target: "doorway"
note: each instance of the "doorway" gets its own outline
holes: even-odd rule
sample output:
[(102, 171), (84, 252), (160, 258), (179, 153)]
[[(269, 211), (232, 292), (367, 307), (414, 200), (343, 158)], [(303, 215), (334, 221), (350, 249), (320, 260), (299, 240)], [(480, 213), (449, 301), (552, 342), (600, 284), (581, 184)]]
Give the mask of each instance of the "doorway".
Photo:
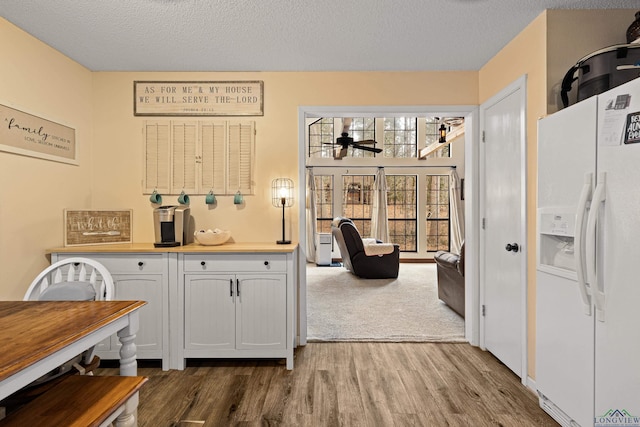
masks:
[[(466, 180), (465, 219), (467, 257), (466, 269), (468, 273), (469, 282), (466, 288), (466, 296), (467, 304), (465, 320), (465, 339), (477, 346), (479, 341), (478, 328), (478, 282), (474, 279), (477, 275), (477, 227), (471, 224), (477, 219), (477, 180), (472, 177), (476, 175), (477, 143), (475, 145), (477, 120), (477, 107), (444, 107), (432, 106), (430, 107), (365, 107), (299, 107), (299, 182), (304, 184), (307, 161), (307, 154), (305, 141), (306, 135), (306, 125), (310, 119), (325, 117), (383, 117), (409, 115), (418, 116), (431, 116), (440, 114), (447, 117), (454, 116), (464, 117), (466, 132), (464, 141), (465, 153), (465, 173), (459, 176)], [(306, 307), (307, 284), (305, 268), (300, 268), (300, 343), (306, 343), (306, 322), (307, 318)], [(306, 237), (307, 220), (304, 209), (300, 209), (299, 217), (300, 265), (306, 265), (305, 250), (308, 243)], [(304, 185), (299, 185), (299, 200), (305, 200), (306, 195)], [(330, 161), (328, 165), (333, 163), (333, 159), (325, 159)], [(372, 162), (370, 166), (377, 165)]]

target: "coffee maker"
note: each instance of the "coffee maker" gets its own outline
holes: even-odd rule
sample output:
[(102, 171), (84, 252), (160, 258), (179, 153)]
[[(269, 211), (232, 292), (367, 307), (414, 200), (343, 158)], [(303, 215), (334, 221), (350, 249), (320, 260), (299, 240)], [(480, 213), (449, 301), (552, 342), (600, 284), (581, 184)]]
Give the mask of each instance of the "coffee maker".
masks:
[(155, 247), (171, 247), (185, 245), (191, 242), (189, 235), (190, 207), (186, 206), (160, 206), (154, 210), (154, 215)]

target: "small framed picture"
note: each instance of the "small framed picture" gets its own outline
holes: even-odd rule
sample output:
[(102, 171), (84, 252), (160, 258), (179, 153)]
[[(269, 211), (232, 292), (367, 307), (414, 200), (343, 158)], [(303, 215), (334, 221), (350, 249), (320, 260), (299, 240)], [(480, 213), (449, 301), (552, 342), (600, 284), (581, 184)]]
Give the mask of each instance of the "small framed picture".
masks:
[(107, 244), (126, 243), (132, 243), (132, 210), (80, 210), (64, 209), (64, 246), (73, 246)]

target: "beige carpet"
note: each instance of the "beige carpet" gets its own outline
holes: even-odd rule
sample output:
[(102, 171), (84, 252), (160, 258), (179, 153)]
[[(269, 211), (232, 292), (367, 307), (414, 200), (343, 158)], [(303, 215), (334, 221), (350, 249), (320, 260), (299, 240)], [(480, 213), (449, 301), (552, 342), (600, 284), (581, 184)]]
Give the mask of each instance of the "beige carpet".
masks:
[(464, 342), (464, 320), (437, 298), (436, 264), (401, 263), (398, 279), (360, 279), (342, 267), (318, 267), (314, 264), (307, 264), (307, 303), (308, 341), (314, 341), (449, 342)]

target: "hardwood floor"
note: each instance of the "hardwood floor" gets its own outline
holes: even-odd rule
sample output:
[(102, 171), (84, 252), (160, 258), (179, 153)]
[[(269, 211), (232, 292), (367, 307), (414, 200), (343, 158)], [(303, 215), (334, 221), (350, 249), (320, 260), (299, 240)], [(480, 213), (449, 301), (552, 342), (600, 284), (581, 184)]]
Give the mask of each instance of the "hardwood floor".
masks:
[[(161, 371), (158, 365), (140, 361), (138, 375), (148, 376), (149, 380), (140, 391), (139, 426), (209, 427), (214, 426), (482, 426), (557, 426), (554, 420), (539, 408), (536, 396), (522, 385), (517, 377), (490, 354), (467, 344), (417, 343), (311, 343), (296, 350), (295, 369), (288, 372), (279, 361), (231, 360), (189, 360), (185, 371)], [(98, 375), (117, 374), (117, 368), (100, 368)]]

